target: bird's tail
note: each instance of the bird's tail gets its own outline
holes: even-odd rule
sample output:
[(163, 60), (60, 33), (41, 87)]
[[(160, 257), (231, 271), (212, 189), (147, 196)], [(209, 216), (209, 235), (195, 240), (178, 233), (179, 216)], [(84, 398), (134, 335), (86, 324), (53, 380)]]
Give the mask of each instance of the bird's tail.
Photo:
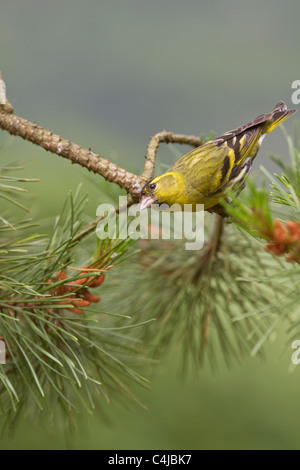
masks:
[(293, 114), (299, 110), (295, 109), (288, 110), (286, 105), (283, 101), (279, 101), (275, 106), (269, 115), (268, 120), (267, 118), (265, 132), (269, 133), (277, 126)]

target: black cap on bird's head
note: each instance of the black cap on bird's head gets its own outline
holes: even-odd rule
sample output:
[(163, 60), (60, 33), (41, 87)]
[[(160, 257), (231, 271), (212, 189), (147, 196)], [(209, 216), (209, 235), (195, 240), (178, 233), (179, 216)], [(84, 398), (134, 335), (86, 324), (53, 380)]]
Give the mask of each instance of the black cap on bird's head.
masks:
[(154, 203), (158, 202), (157, 198), (155, 194), (156, 186), (157, 186), (153, 179), (152, 179), (146, 183), (143, 187), (140, 194), (140, 210), (142, 210), (146, 208), (151, 206)]

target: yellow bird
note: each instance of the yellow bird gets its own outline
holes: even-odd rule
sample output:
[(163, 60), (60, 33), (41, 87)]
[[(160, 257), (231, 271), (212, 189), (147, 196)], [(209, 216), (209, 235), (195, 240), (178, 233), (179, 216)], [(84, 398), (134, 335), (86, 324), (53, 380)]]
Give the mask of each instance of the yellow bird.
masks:
[(196, 204), (203, 204), (205, 210), (211, 209), (224, 199), (226, 190), (237, 184), (241, 185), (249, 171), (265, 136), (286, 119), (297, 111), (297, 109), (288, 110), (284, 102), (279, 101), (270, 113), (260, 115), (255, 119), (247, 124), (213, 139), (184, 155), (165, 173), (148, 181), (143, 188), (140, 195), (140, 210), (149, 207), (154, 203), (172, 205), (178, 203), (183, 209), (185, 204), (192, 204), (192, 209), (196, 210)]

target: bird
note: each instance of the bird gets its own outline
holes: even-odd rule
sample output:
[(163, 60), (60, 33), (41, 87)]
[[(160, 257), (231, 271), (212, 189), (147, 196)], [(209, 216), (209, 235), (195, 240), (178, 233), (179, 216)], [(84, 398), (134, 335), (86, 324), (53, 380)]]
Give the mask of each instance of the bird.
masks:
[(204, 210), (213, 211), (226, 196), (227, 189), (235, 190), (238, 186), (242, 189), (246, 177), (250, 171), (255, 158), (265, 137), (277, 126), (297, 111), (297, 109), (288, 110), (286, 104), (280, 100), (274, 107), (270, 113), (260, 115), (250, 122), (210, 140), (181, 157), (163, 174), (149, 180), (143, 187), (140, 193), (140, 211), (154, 204), (171, 206), (178, 203), (183, 211), (185, 205), (189, 204), (193, 211), (197, 210), (197, 204), (203, 204)]

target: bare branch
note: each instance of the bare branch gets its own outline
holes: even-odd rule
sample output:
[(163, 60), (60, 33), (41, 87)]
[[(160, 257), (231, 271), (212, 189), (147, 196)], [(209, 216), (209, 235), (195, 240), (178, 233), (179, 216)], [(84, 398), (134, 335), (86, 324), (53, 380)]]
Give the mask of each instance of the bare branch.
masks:
[(164, 130), (164, 131), (158, 133), (151, 137), (150, 141), (148, 145), (147, 150), (146, 160), (144, 166), (144, 170), (142, 176), (142, 180), (145, 182), (152, 178), (155, 162), (156, 154), (160, 143), (170, 143), (185, 144), (197, 147), (203, 144), (201, 137), (194, 136), (192, 135), (176, 134)]
[(13, 112), (8, 113), (6, 109), (7, 105), (0, 105), (0, 126), (3, 130), (7, 130), (11, 135), (16, 135), (37, 145), (42, 147), (46, 150), (65, 158), (69, 159), (73, 163), (78, 164), (93, 172), (101, 175), (110, 182), (116, 183), (130, 193), (135, 194), (134, 188), (140, 178), (128, 171), (116, 165), (110, 161), (91, 151), (69, 141), (64, 139), (60, 136), (53, 133), (34, 123), (17, 116)]

